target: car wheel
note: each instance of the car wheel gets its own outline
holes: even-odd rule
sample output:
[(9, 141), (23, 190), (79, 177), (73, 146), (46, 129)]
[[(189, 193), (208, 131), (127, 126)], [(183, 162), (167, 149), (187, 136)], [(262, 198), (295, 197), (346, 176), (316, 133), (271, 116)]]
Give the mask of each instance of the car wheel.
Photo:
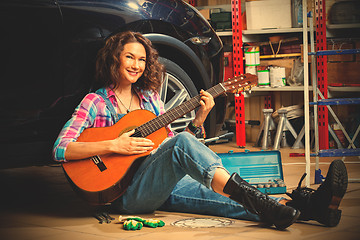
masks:
[[(160, 91), (160, 95), (161, 99), (165, 104), (165, 109), (166, 111), (181, 104), (186, 101), (199, 94), (194, 84), (191, 79), (185, 71), (179, 66), (175, 63), (167, 59), (159, 57), (159, 61), (166, 66), (166, 72), (164, 80)], [(189, 122), (195, 118), (195, 109), (182, 117), (178, 119), (171, 123), (171, 127), (173, 131), (180, 132), (187, 126)]]

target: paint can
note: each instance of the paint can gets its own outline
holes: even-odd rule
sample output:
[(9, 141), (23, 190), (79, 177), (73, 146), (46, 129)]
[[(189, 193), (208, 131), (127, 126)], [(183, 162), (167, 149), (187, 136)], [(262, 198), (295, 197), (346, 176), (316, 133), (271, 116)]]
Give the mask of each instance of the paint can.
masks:
[(284, 67), (272, 66), (270, 68), (270, 83), (271, 87), (281, 87), (286, 86), (286, 80), (285, 69)]
[(246, 66), (245, 69), (245, 73), (254, 74), (252, 75), (257, 75), (257, 73), (256, 66)]
[(245, 49), (244, 53), (245, 57), (245, 66), (256, 66), (260, 65), (260, 50), (259, 46), (246, 46)]
[(258, 85), (260, 87), (270, 87), (270, 72), (268, 67), (260, 66), (257, 67)]

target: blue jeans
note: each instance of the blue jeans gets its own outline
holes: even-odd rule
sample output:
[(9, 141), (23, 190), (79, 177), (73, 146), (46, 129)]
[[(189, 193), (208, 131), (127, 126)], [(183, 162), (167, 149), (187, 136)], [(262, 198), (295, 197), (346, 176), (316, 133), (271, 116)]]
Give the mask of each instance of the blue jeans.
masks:
[(129, 214), (150, 213), (157, 210), (183, 212), (212, 215), (239, 219), (258, 220), (257, 216), (248, 212), (238, 203), (230, 199), (212, 191), (211, 184), (214, 174), (217, 168), (223, 168), (221, 160), (216, 154), (189, 133), (183, 132), (161, 144), (157, 150), (145, 159), (137, 171), (130, 185), (124, 195), (123, 195), (111, 204), (116, 210), (124, 214)]

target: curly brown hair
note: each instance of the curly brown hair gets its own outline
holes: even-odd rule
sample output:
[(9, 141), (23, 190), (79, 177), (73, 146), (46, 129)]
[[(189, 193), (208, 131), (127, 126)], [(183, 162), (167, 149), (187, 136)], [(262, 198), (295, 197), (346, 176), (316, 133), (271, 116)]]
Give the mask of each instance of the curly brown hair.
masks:
[(151, 42), (140, 33), (136, 32), (126, 31), (114, 35), (108, 38), (103, 48), (99, 50), (96, 62), (96, 79), (102, 83), (106, 87), (114, 86), (115, 89), (118, 83), (117, 80), (119, 79), (120, 55), (124, 48), (124, 44), (137, 42), (143, 45), (146, 51), (146, 67), (141, 77), (133, 84), (138, 90), (153, 91), (159, 91), (165, 71), (165, 67), (158, 60), (159, 55), (157, 51), (153, 46)]

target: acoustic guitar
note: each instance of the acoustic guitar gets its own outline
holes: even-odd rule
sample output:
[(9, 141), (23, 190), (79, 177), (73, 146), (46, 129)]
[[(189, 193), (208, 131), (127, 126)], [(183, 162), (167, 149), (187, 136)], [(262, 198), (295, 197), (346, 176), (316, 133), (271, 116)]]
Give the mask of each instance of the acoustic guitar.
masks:
[[(66, 162), (62, 164), (63, 169), (74, 190), (83, 198), (91, 204), (100, 205), (110, 203), (122, 195), (126, 190), (139, 166), (150, 152), (129, 156), (117, 154), (110, 154), (98, 156), (94, 156), (88, 159)], [(200, 106), (200, 94), (161, 115), (157, 116), (151, 112), (146, 110), (136, 110), (129, 113), (124, 116), (113, 126), (100, 128), (89, 128), (84, 130), (80, 135), (76, 142), (94, 142), (114, 139), (126, 132), (135, 129), (134, 137), (145, 137), (154, 141), (154, 149), (158, 147), (167, 136), (166, 126), (182, 116)], [(248, 91), (257, 84), (257, 75), (245, 74), (233, 78), (218, 84), (207, 90), (214, 98), (226, 92)]]

